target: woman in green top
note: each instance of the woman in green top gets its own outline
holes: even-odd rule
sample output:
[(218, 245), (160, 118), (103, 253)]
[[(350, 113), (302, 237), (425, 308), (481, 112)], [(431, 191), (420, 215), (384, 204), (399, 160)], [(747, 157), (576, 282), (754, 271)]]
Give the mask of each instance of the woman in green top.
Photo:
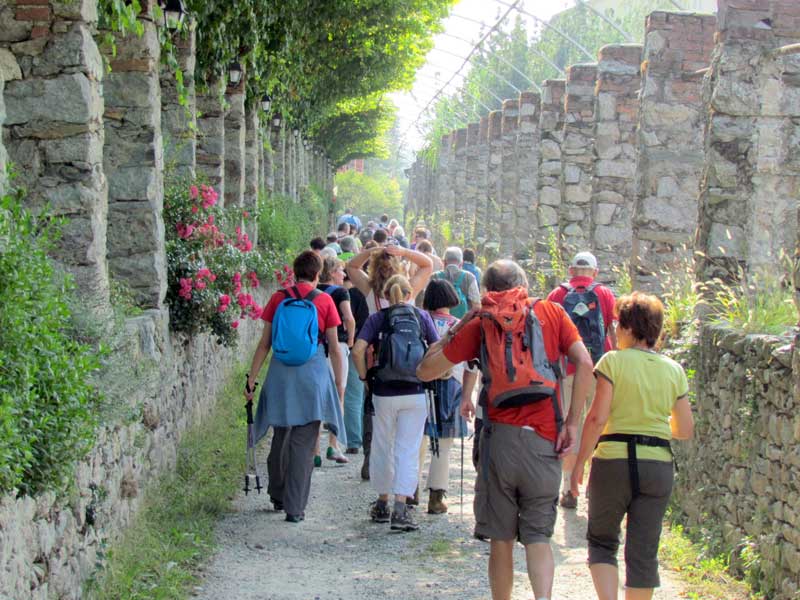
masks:
[(606, 353), (594, 368), (597, 381), (596, 394), (585, 424), (575, 468), (571, 480), (571, 491), (577, 497), (586, 462), (593, 455), (587, 494), (589, 505), (588, 525), (589, 565), (599, 600), (616, 600), (618, 587), (617, 553), (622, 519), (628, 515), (625, 550), (626, 572), (626, 600), (649, 600), (659, 583), (657, 554), (662, 522), (672, 489), (673, 467), (669, 439), (690, 439), (693, 434), (693, 419), (688, 397), (688, 381), (680, 364), (654, 351), (663, 324), (663, 304), (654, 296), (636, 292), (618, 299), (616, 306), (618, 317), (617, 337), (619, 350)]

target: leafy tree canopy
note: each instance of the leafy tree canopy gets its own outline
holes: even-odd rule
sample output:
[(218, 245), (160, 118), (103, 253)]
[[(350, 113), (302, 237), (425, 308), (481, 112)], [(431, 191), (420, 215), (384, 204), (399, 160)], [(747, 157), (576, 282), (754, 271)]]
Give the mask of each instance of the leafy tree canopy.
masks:
[(401, 220), (403, 210), (402, 193), (397, 179), (378, 173), (371, 175), (354, 171), (348, 171), (336, 175), (337, 197), (337, 202), (342, 211), (346, 208), (352, 208), (354, 213), (369, 219), (376, 219), (384, 213)]

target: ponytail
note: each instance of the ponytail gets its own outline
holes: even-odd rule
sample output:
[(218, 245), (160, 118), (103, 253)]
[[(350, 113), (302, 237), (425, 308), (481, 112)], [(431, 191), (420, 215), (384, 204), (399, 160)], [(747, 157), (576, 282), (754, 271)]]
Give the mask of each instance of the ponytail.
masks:
[(404, 303), (407, 297), (412, 293), (413, 289), (406, 277), (402, 275), (394, 275), (387, 281), (383, 289), (383, 296), (389, 300), (391, 305), (395, 305)]

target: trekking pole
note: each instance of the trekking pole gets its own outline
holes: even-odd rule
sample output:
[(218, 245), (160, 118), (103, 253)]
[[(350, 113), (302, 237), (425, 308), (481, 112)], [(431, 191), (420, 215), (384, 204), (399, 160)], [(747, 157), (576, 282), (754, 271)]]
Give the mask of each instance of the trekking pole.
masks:
[(460, 474), (460, 521), (463, 522), (464, 512), (464, 436), (465, 432), (462, 431), (461, 442)]

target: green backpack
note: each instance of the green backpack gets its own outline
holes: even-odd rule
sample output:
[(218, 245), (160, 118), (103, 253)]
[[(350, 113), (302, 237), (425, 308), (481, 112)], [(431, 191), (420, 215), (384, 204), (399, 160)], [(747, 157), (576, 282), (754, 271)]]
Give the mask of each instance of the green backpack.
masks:
[[(455, 282), (453, 284), (459, 300), (459, 304), (457, 306), (450, 309), (450, 314), (457, 318), (461, 319), (469, 311), (469, 303), (467, 298), (462, 289), (462, 285), (467, 273), (462, 270)], [(439, 271), (433, 276), (437, 279), (447, 280), (446, 271)]]

